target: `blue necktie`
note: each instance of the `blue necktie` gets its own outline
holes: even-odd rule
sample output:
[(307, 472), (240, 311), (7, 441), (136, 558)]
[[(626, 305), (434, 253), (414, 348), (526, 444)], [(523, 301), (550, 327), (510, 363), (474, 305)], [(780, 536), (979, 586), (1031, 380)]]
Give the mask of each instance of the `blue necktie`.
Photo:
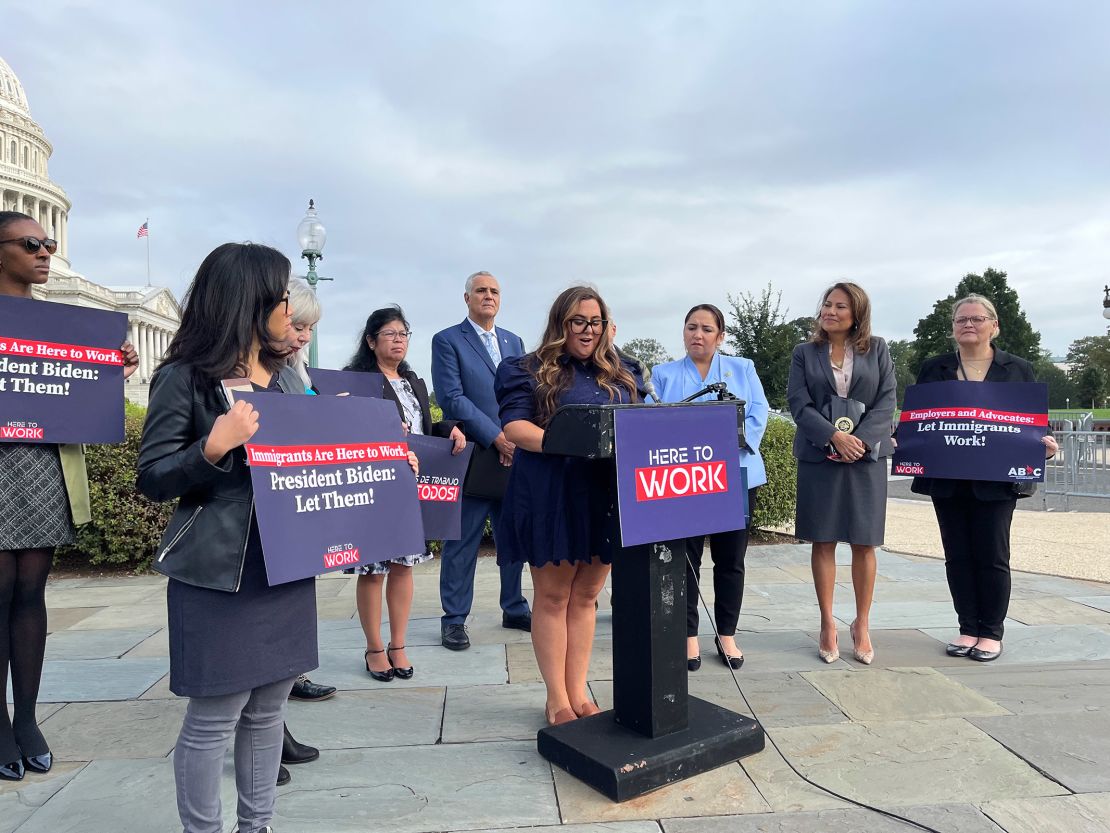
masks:
[(495, 367), (499, 365), (501, 358), (496, 342), (495, 336), (493, 332), (483, 332), (482, 337), (485, 347)]

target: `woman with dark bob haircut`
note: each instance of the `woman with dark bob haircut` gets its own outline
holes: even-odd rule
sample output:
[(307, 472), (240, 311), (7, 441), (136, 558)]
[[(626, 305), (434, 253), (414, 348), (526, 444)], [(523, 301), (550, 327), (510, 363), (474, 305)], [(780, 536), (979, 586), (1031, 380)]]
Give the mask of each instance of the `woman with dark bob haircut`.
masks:
[[(36, 710), (47, 635), (46, 585), (56, 546), (76, 543), (76, 526), (91, 521), (89, 490), (82, 445), (5, 442), (0, 443), (0, 692), (5, 692), (10, 665), (14, 716), (11, 720), (5, 704), (0, 710), (0, 780), (22, 780), (27, 769), (41, 773), (52, 769), (53, 755), (37, 724)], [(33, 286), (47, 283), (51, 257), (58, 245), (30, 215), (5, 210), (0, 213), (0, 295), (31, 299)], [(130, 343), (123, 343), (125, 379), (138, 367), (138, 357)]]
[(238, 831), (269, 831), (282, 749), (285, 703), (296, 677), (318, 666), (314, 579), (268, 586), (244, 447), (258, 429), (259, 413), (241, 399), (229, 406), (220, 381), (246, 376), (256, 390), (304, 394), (304, 385), (285, 361), (290, 321), (287, 289), (292, 266), (280, 252), (266, 246), (228, 243), (216, 248), (202, 263), (186, 295), (182, 323), (154, 377), (138, 461), (138, 490), (155, 501), (180, 501), (155, 556), (154, 568), (167, 576), (171, 691), (190, 700), (174, 754), (178, 809), (185, 833), (214, 833), (222, 830), (220, 782), (224, 753), (234, 733)]
[[(356, 603), (366, 642), (364, 665), (369, 676), (380, 682), (411, 679), (415, 672), (406, 652), (406, 639), (414, 592), (412, 567), (431, 559), (433, 554), (426, 551), (346, 570), (357, 575)], [(454, 455), (465, 449), (466, 440), (456, 421), (432, 422), (427, 385), (410, 367), (406, 360), (411, 334), (410, 327), (400, 306), (390, 306), (373, 311), (367, 320), (354, 355), (345, 369), (383, 374), (382, 396), (396, 405), (399, 419), (407, 433), (432, 435), (452, 439)], [(384, 645), (381, 633), (383, 584), (389, 616), (390, 640)], [(415, 466), (415, 456), (410, 453), (410, 465)]]

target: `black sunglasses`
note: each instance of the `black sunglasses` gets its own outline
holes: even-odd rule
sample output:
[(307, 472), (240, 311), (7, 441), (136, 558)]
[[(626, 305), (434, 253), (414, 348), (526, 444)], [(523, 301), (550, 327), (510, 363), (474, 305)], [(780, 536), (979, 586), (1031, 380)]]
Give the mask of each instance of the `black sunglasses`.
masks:
[(41, 248), (45, 248), (48, 253), (52, 255), (56, 253), (58, 245), (56, 240), (48, 238), (39, 239), (32, 236), (23, 237), (0, 241), (0, 245), (11, 243), (22, 243), (27, 252), (33, 254), (37, 253)]

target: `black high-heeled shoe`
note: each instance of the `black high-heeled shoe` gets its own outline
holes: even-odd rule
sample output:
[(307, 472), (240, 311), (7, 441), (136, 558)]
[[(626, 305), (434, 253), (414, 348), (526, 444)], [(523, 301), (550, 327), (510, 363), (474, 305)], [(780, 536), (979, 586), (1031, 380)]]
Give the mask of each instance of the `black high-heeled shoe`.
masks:
[(25, 772), (25, 766), (22, 760), (17, 760), (12, 762), (4, 764), (0, 764), (0, 780), (18, 781), (23, 780)]
[(381, 682), (392, 682), (395, 676), (395, 669), (392, 667), (385, 671), (376, 671), (370, 668), (368, 661), (369, 654), (385, 653), (384, 649), (375, 651), (367, 650), (364, 654), (364, 659), (366, 670), (372, 679)]
[(53, 762), (52, 753), (49, 751), (40, 755), (28, 756), (24, 756), (22, 762), (26, 769), (39, 773), (46, 773), (51, 770)]
[(399, 646), (395, 647), (391, 645), (386, 648), (386, 655), (397, 678), (404, 679), (411, 679), (414, 675), (414, 669), (411, 665), (404, 668), (394, 665), (390, 653), (394, 651), (404, 650), (405, 646)]
[(715, 638), (716, 651), (724, 664), (734, 670), (740, 669), (744, 663), (744, 655), (734, 656), (726, 654), (719, 640)]
[(700, 656), (688, 657), (687, 659), (688, 671), (693, 672), (697, 671), (700, 669), (702, 661)]

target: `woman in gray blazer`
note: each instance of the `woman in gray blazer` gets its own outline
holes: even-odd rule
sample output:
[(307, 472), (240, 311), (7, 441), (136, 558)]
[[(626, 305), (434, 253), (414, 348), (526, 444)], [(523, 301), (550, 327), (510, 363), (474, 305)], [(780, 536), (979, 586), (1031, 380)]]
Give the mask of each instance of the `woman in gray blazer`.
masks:
[(855, 660), (870, 665), (874, 655), (869, 633), (869, 616), (876, 574), (875, 546), (883, 544), (887, 490), (887, 458), (892, 453), (891, 426), (897, 396), (893, 365), (885, 341), (871, 335), (869, 298), (856, 283), (839, 282), (824, 292), (812, 340), (794, 349), (788, 387), (788, 402), (797, 427), (792, 450), (798, 461), (796, 537), (812, 542), (811, 566), (821, 615), (820, 658), (829, 663), (839, 659), (836, 625), (832, 609), (836, 578), (835, 547), (841, 541), (851, 544), (856, 616), (851, 628)]

